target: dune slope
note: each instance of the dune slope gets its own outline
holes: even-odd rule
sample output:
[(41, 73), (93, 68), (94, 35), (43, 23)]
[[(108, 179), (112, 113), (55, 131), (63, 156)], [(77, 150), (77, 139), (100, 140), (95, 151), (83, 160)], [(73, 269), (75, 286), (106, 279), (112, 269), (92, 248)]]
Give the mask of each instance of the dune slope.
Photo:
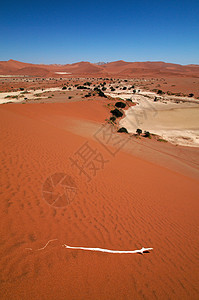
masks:
[[(103, 121), (107, 114), (105, 107), (99, 102), (88, 101), (79, 103), (4, 105), (0, 105), (1, 143), (1, 150), (0, 154), (2, 186), (0, 207), (1, 219), (1, 273), (0, 278), (1, 284), (0, 299), (197, 299), (199, 290), (197, 286), (198, 216), (198, 181), (160, 166), (138, 158), (121, 150), (114, 155), (114, 147), (104, 147), (91, 136), (86, 137), (68, 130), (68, 126), (74, 118), (82, 121), (89, 120), (97, 124)], [(62, 202), (63, 207), (57, 208), (49, 203), (48, 199), (43, 196), (44, 183), (48, 177), (57, 173), (63, 173), (72, 178), (76, 187), (76, 195), (70, 203)], [(88, 166), (83, 170), (90, 172), (91, 180), (84, 174), (79, 174), (77, 167), (72, 166), (70, 158), (74, 158), (85, 142), (106, 161), (103, 166), (97, 160), (99, 170), (94, 174)], [(135, 250), (143, 247), (153, 247), (154, 251), (144, 255), (134, 254), (111, 254), (65, 249), (63, 243), (71, 246), (98, 247), (119, 250)], [(56, 238), (42, 250), (36, 250), (44, 247), (48, 241)]]

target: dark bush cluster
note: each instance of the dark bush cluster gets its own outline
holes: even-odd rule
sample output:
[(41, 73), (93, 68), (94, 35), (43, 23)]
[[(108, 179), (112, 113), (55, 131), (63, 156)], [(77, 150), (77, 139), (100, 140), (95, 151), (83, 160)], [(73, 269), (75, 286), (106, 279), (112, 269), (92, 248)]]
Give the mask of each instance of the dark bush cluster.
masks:
[(123, 114), (120, 110), (116, 109), (110, 111), (114, 117), (115, 116), (117, 118), (124, 116), (123, 115)]
[(85, 98), (90, 97), (91, 97), (91, 93), (89, 93), (85, 95)]
[(142, 130), (138, 128), (136, 131), (136, 132), (138, 135), (142, 134)]
[(159, 95), (163, 94), (163, 91), (162, 90), (158, 90), (157, 93), (157, 94), (161, 94)]
[(85, 86), (77, 86), (77, 89), (91, 89)]
[(110, 117), (110, 121), (115, 122), (116, 121), (116, 117), (115, 116), (111, 116), (113, 117)]
[(193, 97), (194, 95), (195, 94), (191, 93), (190, 92), (189, 97)]
[(98, 88), (94, 88), (94, 92), (95, 90), (101, 98), (102, 97), (107, 98), (107, 96), (102, 92), (103, 91)]
[(125, 108), (126, 106), (126, 104), (122, 102), (116, 102), (115, 105), (117, 108)]
[(119, 129), (118, 132), (123, 133), (128, 133), (128, 130), (124, 127), (123, 127)]
[(149, 131), (145, 131), (144, 133), (144, 137), (149, 137), (150, 139), (151, 135)]

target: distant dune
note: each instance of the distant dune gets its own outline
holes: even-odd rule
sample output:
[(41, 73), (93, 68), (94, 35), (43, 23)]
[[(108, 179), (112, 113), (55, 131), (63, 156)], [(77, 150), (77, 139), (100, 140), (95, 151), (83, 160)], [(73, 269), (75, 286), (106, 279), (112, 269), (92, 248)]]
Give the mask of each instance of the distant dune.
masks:
[(119, 76), (123, 75), (128, 76), (169, 76), (199, 77), (199, 65), (184, 65), (161, 62), (126, 62), (122, 60), (108, 63), (106, 64), (95, 64), (88, 62), (79, 62), (72, 64), (61, 65), (57, 64), (46, 65), (42, 64), (35, 64), (25, 63), (17, 61), (10, 59), (12, 60), (6, 61), (0, 61), (0, 75), (31, 75), (44, 77), (57, 76), (55, 72), (68, 72), (75, 75), (88, 74), (118, 75)]

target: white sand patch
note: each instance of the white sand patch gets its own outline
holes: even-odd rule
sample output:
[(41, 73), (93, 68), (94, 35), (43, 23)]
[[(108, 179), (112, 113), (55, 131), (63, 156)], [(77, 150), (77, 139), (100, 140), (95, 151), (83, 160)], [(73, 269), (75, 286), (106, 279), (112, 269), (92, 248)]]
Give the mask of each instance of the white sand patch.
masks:
[[(159, 135), (164, 139), (169, 141), (172, 143), (185, 146), (199, 147), (199, 100), (187, 97), (168, 96), (166, 95), (160, 96), (152, 92), (145, 91), (141, 91), (135, 94), (131, 91), (125, 91), (118, 90), (105, 94), (113, 97), (119, 97), (123, 99), (130, 99), (137, 104), (125, 111), (125, 117), (120, 122), (120, 127), (125, 127), (131, 133), (135, 133), (138, 128), (142, 129), (143, 132), (146, 131)], [(154, 102), (154, 97), (158, 97), (158, 101)]]
[(172, 143), (177, 145), (195, 147), (199, 147), (199, 130), (158, 130), (154, 130), (154, 133), (159, 135), (164, 139)]
[(63, 72), (55, 72), (56, 74), (65, 75), (71, 74), (73, 73)]
[(153, 102), (149, 100), (140, 98), (137, 105), (132, 107), (125, 111), (125, 117), (120, 122), (120, 126), (126, 128), (131, 133), (136, 133), (137, 128), (139, 128), (143, 131), (148, 131), (152, 133), (160, 135), (164, 139), (176, 144), (187, 146), (199, 147), (199, 105), (191, 103), (182, 103), (180, 104), (169, 102), (167, 104), (163, 103)]
[(14, 77), (24, 78), (31, 77), (28, 75), (0, 75), (0, 78), (14, 78), (12, 77), (16, 78)]
[[(22, 95), (29, 100), (30, 98), (30, 100), (35, 98), (37, 94), (42, 98), (47, 98), (46, 96), (42, 95), (43, 94), (41, 93), (49, 92), (62, 91), (62, 88), (59, 87), (55, 88), (50, 88), (44, 89), (32, 90), (22, 91), (12, 92), (0, 93), (0, 104), (11, 102), (21, 103), (24, 99), (24, 98), (18, 96)], [(17, 96), (20, 98), (11, 98), (14, 97)], [(28, 92), (26, 93), (24, 95), (24, 92)], [(39, 95), (40, 93), (41, 95)]]

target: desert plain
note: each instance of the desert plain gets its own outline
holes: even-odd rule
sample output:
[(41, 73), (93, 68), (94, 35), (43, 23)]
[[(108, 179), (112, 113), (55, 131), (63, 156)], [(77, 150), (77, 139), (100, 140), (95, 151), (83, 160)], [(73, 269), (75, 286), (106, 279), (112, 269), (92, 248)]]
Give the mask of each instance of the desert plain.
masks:
[[(0, 299), (198, 299), (198, 271), (199, 221), (198, 210), (199, 188), (199, 66), (195, 65), (185, 66), (161, 63), (129, 63), (122, 61), (98, 65), (85, 62), (69, 65), (32, 65), (11, 60), (7, 62), (0, 62), (0, 96), (1, 150), (0, 154), (1, 168), (1, 246)], [(138, 250), (143, 247), (154, 249), (142, 254), (117, 254), (86, 251), (65, 248), (64, 244), (77, 247), (99, 248), (117, 250)], [(127, 132), (117, 132), (123, 127)], [(143, 130), (138, 135), (137, 129)]]

